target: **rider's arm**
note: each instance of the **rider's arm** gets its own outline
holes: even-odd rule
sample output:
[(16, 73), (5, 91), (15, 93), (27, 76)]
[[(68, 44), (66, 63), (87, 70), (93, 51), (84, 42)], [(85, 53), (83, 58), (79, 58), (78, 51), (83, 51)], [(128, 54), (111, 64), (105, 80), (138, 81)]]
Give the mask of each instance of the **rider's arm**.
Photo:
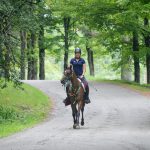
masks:
[(86, 64), (84, 59), (82, 59), (83, 66), (83, 70), (82, 77), (85, 75), (86, 69)]
[(84, 76), (86, 71), (86, 64), (84, 62), (83, 67), (83, 72), (82, 76)]

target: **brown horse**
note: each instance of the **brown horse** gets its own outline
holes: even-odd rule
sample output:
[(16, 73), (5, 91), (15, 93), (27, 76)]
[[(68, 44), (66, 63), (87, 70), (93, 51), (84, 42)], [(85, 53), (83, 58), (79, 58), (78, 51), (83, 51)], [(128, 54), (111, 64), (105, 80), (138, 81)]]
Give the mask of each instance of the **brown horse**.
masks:
[(85, 104), (84, 99), (84, 94), (85, 96), (84, 90), (76, 75), (72, 69), (72, 66), (68, 67), (64, 72), (64, 74), (61, 80), (61, 82), (64, 86), (68, 85), (69, 82), (69, 87), (67, 93), (71, 102), (72, 114), (74, 121), (74, 123), (73, 128), (76, 129), (81, 127), (79, 125), (80, 111), (82, 112), (81, 124), (83, 127), (84, 123), (84, 108)]

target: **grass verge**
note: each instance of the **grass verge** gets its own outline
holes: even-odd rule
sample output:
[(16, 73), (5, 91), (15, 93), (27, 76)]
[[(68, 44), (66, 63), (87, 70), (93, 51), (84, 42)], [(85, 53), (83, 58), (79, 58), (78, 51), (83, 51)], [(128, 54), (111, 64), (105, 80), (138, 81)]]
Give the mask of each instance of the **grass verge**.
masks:
[(140, 93), (145, 96), (146, 96), (150, 97), (150, 85), (148, 84), (140, 84), (133, 82), (121, 80), (110, 80), (97, 78), (91, 77), (89, 77), (88, 80), (93, 81), (105, 83), (110, 83), (122, 86), (127, 88), (131, 88), (130, 89)]
[(29, 85), (25, 84), (22, 85), (23, 89), (24, 90), (14, 88), (12, 83), (8, 83), (8, 87), (4, 89), (0, 90), (0, 137), (4, 137), (12, 134), (32, 126), (44, 120), (48, 115), (51, 107), (51, 103), (48, 97), (44, 93), (33, 87)]

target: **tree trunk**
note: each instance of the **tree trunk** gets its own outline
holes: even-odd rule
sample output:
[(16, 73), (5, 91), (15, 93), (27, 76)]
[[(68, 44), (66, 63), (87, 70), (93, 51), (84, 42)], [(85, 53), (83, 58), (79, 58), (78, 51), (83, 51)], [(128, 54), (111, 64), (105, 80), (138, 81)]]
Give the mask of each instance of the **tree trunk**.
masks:
[(64, 70), (67, 68), (68, 64), (68, 58), (69, 44), (69, 35), (70, 21), (70, 17), (65, 17), (64, 20), (64, 34), (65, 32), (64, 37), (64, 41), (65, 45), (64, 48), (65, 46), (64, 60)]
[(28, 33), (27, 38), (27, 54), (28, 66), (28, 70), (27, 79), (30, 80), (31, 80), (32, 74), (31, 70), (32, 72), (32, 68), (31, 59), (32, 61), (31, 56), (31, 37), (30, 33)]
[(11, 59), (11, 55), (10, 57), (11, 53), (11, 47), (12, 49), (10, 42), (11, 44), (10, 39), (10, 35), (9, 34), (11, 33), (10, 29), (11, 31), (11, 27), (7, 21), (6, 23), (6, 32), (4, 34), (5, 39), (4, 44), (6, 49), (5, 50), (4, 59), (5, 57), (4, 70), (5, 78), (9, 80), (10, 78), (10, 68), (11, 64), (10, 66)]
[(27, 40), (28, 55), (28, 80), (36, 80), (37, 78), (37, 60), (35, 50), (35, 44), (36, 38), (35, 33), (32, 32), (28, 35)]
[(20, 73), (21, 77), (20, 75), (21, 80), (24, 80), (25, 78), (25, 56), (26, 42), (26, 32), (24, 31), (20, 31), (21, 46), (21, 62), (20, 60), (21, 64)]
[(44, 80), (45, 78), (45, 55), (44, 40), (44, 30), (43, 26), (40, 26), (39, 37), (39, 78), (40, 80)]
[(89, 66), (90, 75), (93, 76), (94, 76), (94, 67), (93, 56), (93, 52), (90, 47), (86, 46), (86, 47), (88, 58), (87, 58)]
[(133, 53), (134, 63), (134, 81), (138, 83), (140, 83), (140, 68), (139, 53), (139, 48), (138, 35), (137, 31), (133, 31), (133, 49), (134, 55)]
[[(144, 35), (145, 41), (146, 48), (147, 46), (149, 48), (146, 55), (146, 61), (147, 75), (147, 83), (150, 84), (150, 35), (146, 35), (145, 37)], [(144, 18), (144, 24), (146, 27), (149, 26), (149, 22), (148, 18)]]
[[(3, 75), (3, 63), (4, 61), (3, 61), (3, 54), (2, 51), (4, 51), (2, 50), (1, 41), (0, 41), (0, 80)], [(1, 40), (1, 39), (0, 39)]]
[(32, 67), (32, 72), (31, 70), (32, 74), (31, 80), (36, 80), (37, 78), (37, 60), (35, 50), (36, 37), (35, 33), (32, 32), (31, 35), (31, 50), (32, 58), (31, 62), (32, 66), (31, 69)]
[(3, 72), (4, 74), (4, 65), (3, 52), (2, 43), (3, 39), (2, 41), (2, 34), (3, 34), (2, 30), (3, 32), (2, 23), (0, 23), (0, 36), (1, 34), (0, 39), (0, 80), (2, 76), (3, 78), (4, 76)]
[(10, 76), (10, 55), (11, 51), (10, 53), (11, 49), (10, 51), (10, 45), (8, 43), (10, 42), (6, 41), (8, 42), (4, 42), (6, 43), (4, 44), (6, 48), (5, 55), (5, 67), (4, 65), (5, 78), (9, 80)]

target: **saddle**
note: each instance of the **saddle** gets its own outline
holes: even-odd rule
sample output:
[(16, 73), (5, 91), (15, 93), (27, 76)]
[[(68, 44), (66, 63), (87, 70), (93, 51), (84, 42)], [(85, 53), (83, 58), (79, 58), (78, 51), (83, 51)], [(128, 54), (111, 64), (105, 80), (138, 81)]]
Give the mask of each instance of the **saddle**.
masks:
[[(86, 93), (86, 89), (88, 85), (87, 82), (85, 80), (78, 77), (77, 79), (78, 79), (78, 81), (80, 82), (84, 90), (84, 91)], [(65, 106), (67, 106), (71, 104), (71, 102), (69, 98), (69, 96), (67, 96), (67, 98), (63, 102), (65, 103)], [(68, 91), (69, 87), (66, 87), (66, 92)], [(68, 83), (69, 86), (69, 83)], [(69, 95), (67, 94), (67, 95)]]
[(86, 87), (88, 86), (87, 83), (88, 82), (86, 82), (80, 78), (77, 78), (78, 80), (81, 84), (84, 90), (85, 93), (86, 91)]

